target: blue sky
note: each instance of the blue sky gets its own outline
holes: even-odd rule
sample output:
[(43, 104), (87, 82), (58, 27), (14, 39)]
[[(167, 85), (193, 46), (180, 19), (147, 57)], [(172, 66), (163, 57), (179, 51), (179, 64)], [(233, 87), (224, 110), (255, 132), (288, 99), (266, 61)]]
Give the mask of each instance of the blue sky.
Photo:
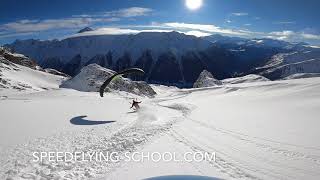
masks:
[(188, 34), (199, 36), (203, 36), (217, 33), (230, 36), (236, 36), (252, 38), (260, 38), (264, 37), (290, 41), (303, 41), (316, 45), (320, 45), (320, 22), (318, 19), (320, 16), (319, 10), (320, 4), (320, 0), (207, 0), (203, 0), (203, 4), (198, 10), (191, 10), (186, 7), (185, 0), (82, 0), (73, 1), (68, 0), (1, 0), (0, 13), (0, 44), (10, 43), (16, 39), (26, 39), (30, 38), (41, 39), (52, 39), (56, 38), (60, 39), (74, 35), (77, 31), (84, 27), (89, 26), (95, 29), (91, 34), (117, 34), (136, 33), (144, 31), (169, 31), (174, 30)]

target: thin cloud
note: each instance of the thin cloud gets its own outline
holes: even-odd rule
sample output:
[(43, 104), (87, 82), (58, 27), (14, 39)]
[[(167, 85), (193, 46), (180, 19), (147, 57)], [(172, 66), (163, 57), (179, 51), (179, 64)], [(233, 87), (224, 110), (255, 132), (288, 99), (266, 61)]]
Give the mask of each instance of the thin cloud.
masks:
[[(265, 32), (251, 31), (247, 29), (227, 28), (220, 27), (213, 24), (197, 24), (178, 22), (171, 22), (163, 23), (153, 22), (149, 25), (123, 25), (100, 28), (94, 31), (87, 32), (74, 35), (67, 37), (82, 36), (93, 35), (136, 34), (142, 32), (166, 32), (175, 31), (189, 35), (193, 35), (198, 37), (207, 36), (214, 34), (221, 34), (229, 36), (233, 36), (251, 38), (269, 38), (294, 42), (301, 42), (299, 41), (319, 43), (320, 39), (320, 35), (312, 29), (308, 29), (298, 32), (290, 30), (281, 31)], [(4, 38), (9, 37), (22, 36), (26, 36), (36, 32), (47, 31), (54, 29), (78, 29), (87, 26), (93, 25), (98, 22), (110, 22), (119, 21), (120, 17), (110, 16), (95, 18), (85, 16), (81, 17), (77, 17), (58, 19), (37, 20), (37, 19), (32, 20), (26, 19), (1, 25), (0, 26), (0, 37)], [(249, 26), (249, 24), (244, 24), (245, 26)], [(122, 18), (126, 16), (124, 13)], [(139, 13), (134, 14), (138, 15)]]
[(153, 9), (140, 7), (129, 7), (131, 8), (127, 8), (111, 11), (106, 12), (105, 11), (104, 16), (118, 17), (122, 18), (123, 17), (127, 18), (132, 17), (145, 16), (150, 15), (153, 11)]
[(273, 24), (286, 25), (292, 24), (296, 24), (296, 22), (294, 21), (280, 21), (276, 22), (273, 22)]
[(66, 18), (62, 19), (57, 19), (35, 20), (22, 20), (14, 22), (4, 24), (0, 26), (1, 28), (2, 29), (8, 32), (35, 32), (51, 30), (56, 29), (62, 29), (79, 28), (92, 25), (93, 23), (98, 22), (108, 22), (117, 21), (120, 19), (112, 18)]
[(250, 14), (243, 12), (234, 12), (236, 13), (231, 13), (231, 15), (236, 16), (247, 16)]
[(207, 33), (218, 33), (232, 35), (242, 36), (246, 36), (249, 35), (245, 32), (242, 32), (237, 30), (229, 29), (222, 28), (211, 24), (193, 24), (174, 22), (170, 22), (172, 23), (165, 23), (162, 25), (177, 29), (188, 30), (194, 30), (203, 31)]
[(301, 36), (306, 39), (315, 40), (320, 40), (320, 35), (311, 34), (303, 33), (302, 32)]
[(129, 7), (131, 8), (126, 8), (94, 14), (90, 14), (74, 15), (68, 18), (54, 19), (36, 20), (38, 19), (26, 19), (8, 23), (0, 25), (0, 29), (2, 33), (11, 34), (17, 33), (36, 32), (46, 31), (56, 29), (71, 29), (82, 28), (87, 26), (91, 26), (97, 23), (106, 22), (113, 22), (120, 21), (125, 18), (131, 18), (141, 16), (145, 16), (150, 15), (153, 11), (153, 9), (140, 7)]
[(11, 33), (7, 34), (2, 32), (0, 34), (0, 38), (5, 38), (14, 37), (23, 36), (32, 35), (33, 33), (33, 32), (19, 33), (13, 33), (15, 34)]
[(80, 33), (75, 34), (67, 37), (68, 38), (72, 37), (87, 36), (104, 35), (114, 35), (131, 34), (137, 34), (143, 32), (170, 32), (174, 30), (155, 29), (147, 29), (139, 30), (131, 28), (127, 28), (111, 27), (106, 27), (104, 28), (100, 28), (96, 30)]
[(106, 17), (125, 18), (130, 18), (142, 16), (146, 16), (151, 15), (154, 10), (150, 8), (138, 7), (130, 7), (128, 8), (124, 8), (110, 11), (100, 12), (92, 14), (86, 14), (74, 15), (71, 17), (89, 18), (97, 18)]
[(286, 31), (277, 31), (268, 33), (271, 35), (280, 36), (291, 36), (297, 34), (295, 32), (288, 30), (284, 30)]
[(197, 37), (201, 37), (213, 35), (210, 33), (208, 33), (200, 31), (194, 31), (196, 30), (192, 31), (185, 32), (186, 35), (192, 35)]
[(277, 31), (268, 33), (268, 35), (266, 37), (274, 39), (283, 40), (294, 42), (307, 41), (311, 40), (313, 41), (320, 40), (320, 35), (307, 33), (303, 32), (296, 32), (288, 30), (284, 30), (286, 31)]

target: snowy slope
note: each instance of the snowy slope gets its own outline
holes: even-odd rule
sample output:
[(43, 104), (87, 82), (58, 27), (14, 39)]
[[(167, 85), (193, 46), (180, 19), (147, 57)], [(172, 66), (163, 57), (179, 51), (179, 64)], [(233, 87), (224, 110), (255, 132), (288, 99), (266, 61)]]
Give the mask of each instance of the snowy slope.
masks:
[(248, 83), (257, 82), (270, 81), (270, 80), (262, 76), (253, 74), (250, 74), (242, 77), (230, 78), (222, 80), (223, 83), (226, 84), (231, 84)]
[(295, 79), (307, 78), (320, 77), (320, 73), (297, 73), (292, 75), (285, 77), (287, 78), (283, 78), (286, 80)]
[(185, 112), (185, 120), (174, 125), (169, 132), (143, 148), (142, 152), (164, 152), (169, 151), (181, 154), (190, 151), (216, 152), (216, 162), (189, 163), (173, 162), (162, 162), (158, 163), (150, 162), (139, 163), (131, 162), (125, 164), (105, 177), (109, 179), (122, 179), (128, 177), (135, 179), (165, 175), (183, 174), (192, 175), (202, 175), (230, 179), (319, 179), (320, 143), (316, 140), (319, 136), (318, 127), (319, 123), (318, 119), (320, 103), (320, 78), (313, 78), (305, 80), (294, 80), (279, 82), (264, 82), (234, 85), (218, 88), (217, 87), (193, 90), (174, 90), (171, 95), (161, 98), (160, 104), (167, 107)]
[[(0, 179), (10, 178), (15, 179), (85, 179), (139, 179), (167, 175), (200, 175), (228, 179), (320, 179), (320, 161), (319, 123), (320, 93), (320, 78), (310, 78), (305, 79), (229, 84), (220, 87), (189, 89), (180, 89), (163, 86), (152, 86), (160, 94), (154, 99), (138, 97), (142, 100), (141, 109), (135, 113), (130, 112), (128, 101), (138, 96), (107, 93), (104, 98), (100, 98), (97, 92), (81, 92), (68, 89), (51, 90), (32, 94), (9, 95), (8, 97), (0, 99), (0, 104), (2, 124), (0, 128)], [(153, 162), (149, 161), (139, 162), (109, 162), (96, 162), (76, 161), (55, 163), (46, 161), (42, 163), (32, 161), (32, 155), (33, 151), (96, 152), (174, 152), (180, 157), (187, 152), (216, 152), (216, 161), (186, 162)]]
[(12, 63), (0, 57), (0, 95), (3, 95), (7, 93), (12, 93), (18, 91), (24, 92), (28, 92), (41, 91), (49, 89), (58, 89), (62, 81), (66, 79), (65, 77), (55, 75), (40, 71), (32, 69), (27, 67)]

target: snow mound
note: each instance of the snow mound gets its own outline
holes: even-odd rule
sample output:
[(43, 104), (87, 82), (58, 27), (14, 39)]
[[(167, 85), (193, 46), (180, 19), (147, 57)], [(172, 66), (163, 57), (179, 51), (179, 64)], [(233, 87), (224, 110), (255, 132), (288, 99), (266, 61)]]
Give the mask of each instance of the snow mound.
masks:
[[(98, 92), (101, 86), (107, 78), (111, 77), (115, 72), (115, 71), (108, 69), (102, 67), (96, 64), (91, 64), (81, 69), (81, 72), (73, 78), (68, 80), (63, 83), (60, 87), (65, 88), (69, 88), (81, 91), (90, 92)], [(151, 97), (157, 93), (145, 82), (139, 81), (133, 81), (129, 79), (118, 76), (110, 83), (106, 89), (106, 91), (110, 91), (114, 90), (127, 92), (132, 93), (137, 95), (141, 95)]]
[(285, 79), (283, 80), (298, 79), (307, 78), (320, 77), (320, 73), (296, 73), (298, 74), (294, 74), (286, 77), (282, 79)]
[(203, 70), (194, 84), (193, 87), (195, 88), (208, 87), (222, 85), (222, 82), (214, 78), (212, 74), (206, 70), (204, 70), (204, 72)]
[(253, 74), (250, 74), (242, 77), (230, 78), (222, 80), (223, 83), (226, 84), (233, 84), (246, 83), (259, 82), (270, 81), (270, 80), (262, 76)]

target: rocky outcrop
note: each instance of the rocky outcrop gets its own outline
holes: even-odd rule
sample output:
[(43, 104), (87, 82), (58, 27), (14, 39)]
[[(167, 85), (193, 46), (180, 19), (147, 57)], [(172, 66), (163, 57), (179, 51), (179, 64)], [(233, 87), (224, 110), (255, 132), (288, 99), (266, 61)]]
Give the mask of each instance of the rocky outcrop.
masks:
[(0, 56), (1, 56), (5, 59), (13, 63), (28, 67), (34, 69), (39, 69), (39, 68), (36, 62), (33, 60), (21, 54), (13, 53), (9, 51), (9, 50), (2, 47), (0, 47)]
[(51, 74), (65, 77), (69, 78), (72, 77), (66, 74), (61, 72), (54, 69), (46, 68), (48, 69), (44, 69), (44, 71)]
[(214, 86), (218, 86), (222, 85), (222, 82), (214, 78), (212, 74), (206, 70), (202, 71), (197, 80), (194, 84), (193, 87), (196, 88), (209, 87)]
[[(71, 79), (64, 82), (60, 87), (65, 88), (70, 88), (75, 89), (80, 91), (93, 92), (98, 92), (101, 86), (105, 80), (113, 75), (115, 71), (101, 67), (100, 65), (95, 64), (91, 64), (86, 66), (81, 69), (80, 73)], [(123, 78), (122, 76), (117, 77), (107, 86), (106, 91), (122, 91), (127, 92), (138, 95), (143, 96), (153, 97), (156, 93), (146, 82), (138, 81), (133, 81), (127, 78)]]
[(78, 33), (89, 32), (89, 31), (93, 31), (93, 29), (89, 27), (86, 27), (78, 31)]

